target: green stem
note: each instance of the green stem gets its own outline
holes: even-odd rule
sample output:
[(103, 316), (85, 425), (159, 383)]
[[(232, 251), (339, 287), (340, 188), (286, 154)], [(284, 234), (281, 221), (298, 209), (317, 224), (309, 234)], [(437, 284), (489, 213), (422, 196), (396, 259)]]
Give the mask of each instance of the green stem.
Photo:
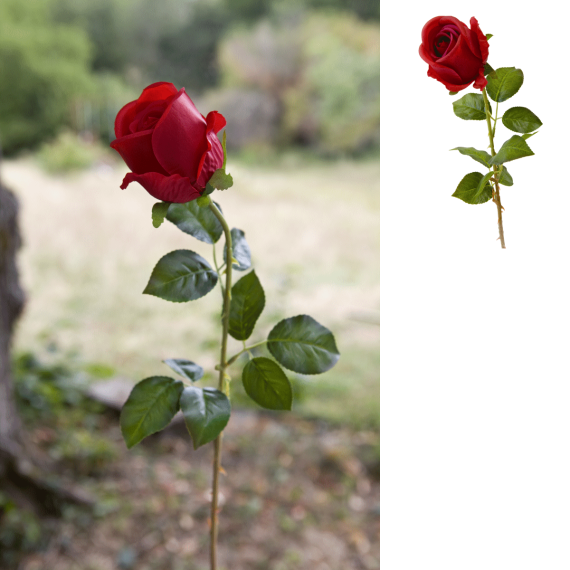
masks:
[(228, 366), (234, 363), (239, 357), (240, 356), (246, 352), (247, 352), (254, 348), (262, 345), (267, 343), (269, 341), (265, 340), (257, 343), (248, 347), (244, 347), (244, 349), (230, 358), (227, 362)]
[(216, 252), (216, 247), (214, 243), (213, 248), (213, 260), (218, 276), (221, 289), (222, 297), (224, 300), (225, 296), (224, 287), (221, 280), (222, 276), (221, 273), (221, 267), (223, 267), (223, 264), (220, 268), (217, 263)]
[[(495, 188), (493, 194), (493, 200), (497, 206), (498, 214), (499, 235), (502, 249), (506, 248), (505, 244), (502, 217), (502, 211), (503, 209), (501, 204), (498, 180), (498, 169), (496, 165), (493, 165), (493, 170), (495, 174), (495, 182), (494, 184)], [(492, 113), (491, 115), (490, 105), (487, 94), (486, 89), (481, 90), (484, 98), (486, 113), (486, 118), (490, 143), (491, 153), (492, 157), (496, 155), (494, 144), (494, 130), (491, 125)], [(498, 112), (498, 102), (497, 104), (497, 114)]]
[[(211, 518), (210, 563), (211, 570), (216, 570), (217, 564), (218, 507), (218, 496), (219, 478), (221, 459), (222, 432), (214, 442), (213, 480), (212, 491)], [(226, 283), (224, 292), (222, 322), (222, 334), (218, 389), (223, 392), (226, 376), (226, 369), (228, 365), (226, 360), (231, 294), (232, 263), (228, 263), (226, 269)], [(226, 259), (232, 260), (232, 243), (230, 229), (224, 217), (210, 199), (208, 206), (220, 222), (223, 228), (226, 242)]]

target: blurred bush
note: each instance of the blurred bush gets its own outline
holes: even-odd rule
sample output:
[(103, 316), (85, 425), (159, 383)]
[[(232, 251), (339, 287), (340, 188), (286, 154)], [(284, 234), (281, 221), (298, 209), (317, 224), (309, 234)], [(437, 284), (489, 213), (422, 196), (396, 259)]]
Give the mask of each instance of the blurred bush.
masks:
[(90, 144), (78, 137), (75, 133), (68, 131), (62, 131), (54, 140), (43, 144), (38, 153), (38, 157), (43, 167), (49, 172), (67, 172), (84, 169), (90, 167), (94, 160), (93, 152)]
[(375, 24), (363, 23), (352, 15), (339, 13), (315, 14), (304, 20), (302, 27), (302, 70), (298, 82), (284, 93), (284, 131), (291, 141), (299, 140), (314, 145), (326, 154), (350, 153), (354, 154), (362, 151), (371, 145), (379, 143), (379, 29)]
[[(312, 12), (274, 21), (264, 20), (251, 29), (238, 29), (224, 39), (220, 47), (219, 56), (224, 92), (207, 94), (205, 107), (216, 108), (228, 117), (228, 144), (238, 146), (245, 144), (292, 144), (309, 146), (326, 155), (356, 154), (379, 142), (379, 30), (376, 24), (362, 22), (351, 14), (334, 12)], [(244, 113), (243, 108), (254, 108), (265, 95), (265, 108), (273, 111)], [(247, 133), (259, 133), (248, 137)]]
[(90, 81), (89, 72), (90, 47), (86, 33), (81, 29), (63, 25), (46, 26), (45, 22), (49, 15), (46, 2), (41, 0), (3, 0), (0, 4), (0, 136), (4, 152), (9, 155), (23, 148), (33, 147), (45, 137), (54, 135), (61, 125), (69, 122), (69, 114), (73, 99), (88, 89)]

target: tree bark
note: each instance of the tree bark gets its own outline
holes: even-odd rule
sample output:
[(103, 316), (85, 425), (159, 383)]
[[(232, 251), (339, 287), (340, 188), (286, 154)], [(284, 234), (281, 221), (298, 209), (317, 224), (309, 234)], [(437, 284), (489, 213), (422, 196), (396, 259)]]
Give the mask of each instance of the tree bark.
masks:
[(21, 421), (15, 405), (13, 380), (11, 370), (11, 362), (10, 353), (14, 326), (24, 307), (25, 295), (20, 285), (16, 261), (16, 255), (21, 243), (18, 221), (18, 202), (14, 194), (4, 187), (0, 178), (0, 477), (5, 476), (7, 472), (23, 454), (22, 443), (22, 430)]

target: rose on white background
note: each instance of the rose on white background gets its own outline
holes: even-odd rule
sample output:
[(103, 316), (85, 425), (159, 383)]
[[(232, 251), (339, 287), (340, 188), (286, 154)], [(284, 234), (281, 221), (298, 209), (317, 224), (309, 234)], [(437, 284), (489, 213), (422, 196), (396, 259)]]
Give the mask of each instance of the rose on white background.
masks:
[[(381, 29), (381, 405), (383, 569), (437, 568), (443, 570), (526, 568), (569, 568), (570, 508), (570, 269), (570, 184), (566, 171), (569, 160), (565, 100), (570, 84), (565, 68), (566, 19), (554, 2), (542, 2), (539, 10), (527, 10), (510, 3), (489, 2), (412, 3), (383, 5)], [(508, 164), (515, 186), (501, 188), (507, 250), (499, 247), (495, 204), (468, 205), (450, 196), (464, 175), (476, 169), (473, 162), (451, 149), (461, 145), (487, 149), (488, 137), (485, 122), (459, 120), (451, 109), (453, 100), (441, 85), (426, 75), (426, 64), (416, 53), (423, 25), (436, 15), (452, 15), (465, 22), (475, 15), (484, 33), (492, 33), (488, 62), (493, 68), (514, 66), (524, 70), (524, 85), (505, 107), (521, 105), (534, 110), (544, 124), (531, 141), (535, 156)], [(502, 142), (512, 134), (498, 122), (496, 137)], [(538, 50), (536, 33), (548, 41)]]

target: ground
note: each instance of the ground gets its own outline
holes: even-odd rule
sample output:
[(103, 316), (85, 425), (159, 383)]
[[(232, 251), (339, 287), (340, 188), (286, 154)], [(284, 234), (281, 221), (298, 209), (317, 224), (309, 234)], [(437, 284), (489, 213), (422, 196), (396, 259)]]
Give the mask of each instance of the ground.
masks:
[[(315, 421), (304, 420), (292, 414), (275, 416), (251, 411), (235, 412), (225, 433), (223, 448), (219, 550), (219, 570), (271, 569), (276, 570), (374, 570), (378, 568), (379, 531), (379, 496), (377, 434), (373, 432), (356, 432)], [(56, 524), (41, 550), (26, 557), (17, 570), (107, 570), (136, 568), (142, 570), (206, 570), (208, 566), (208, 527), (211, 478), (211, 445), (193, 451), (185, 427), (179, 425), (127, 452), (122, 441), (116, 416), (104, 414), (97, 419), (98, 432), (110, 442), (113, 458), (100, 462), (60, 460), (61, 476), (72, 478), (98, 499), (93, 512), (68, 507), (65, 522)], [(56, 428), (38, 426), (32, 433), (36, 442), (48, 449), (58, 437)]]

